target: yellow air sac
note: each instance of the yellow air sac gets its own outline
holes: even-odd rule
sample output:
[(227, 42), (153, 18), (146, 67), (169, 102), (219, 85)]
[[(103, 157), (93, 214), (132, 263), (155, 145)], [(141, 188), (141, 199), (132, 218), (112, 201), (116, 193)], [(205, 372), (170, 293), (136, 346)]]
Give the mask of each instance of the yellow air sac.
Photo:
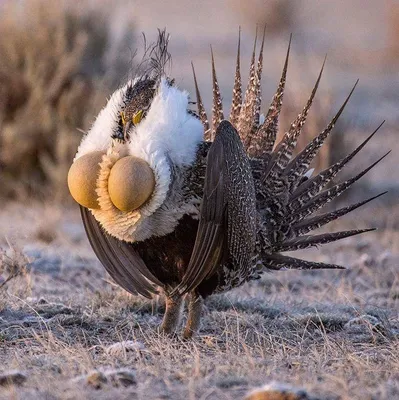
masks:
[(96, 180), (97, 180), (100, 168), (99, 164), (102, 161), (103, 151), (96, 151), (82, 156), (75, 161), (70, 168), (68, 174), (68, 186), (71, 194), (75, 201), (86, 208), (95, 209), (100, 209), (100, 207), (97, 199), (98, 197), (96, 191)]
[(108, 182), (108, 190), (111, 201), (119, 210), (127, 212), (132, 211), (137, 209), (149, 199), (153, 192), (155, 187), (155, 179), (154, 174), (150, 166), (143, 160), (132, 156), (128, 156), (120, 159), (115, 163), (111, 170)]

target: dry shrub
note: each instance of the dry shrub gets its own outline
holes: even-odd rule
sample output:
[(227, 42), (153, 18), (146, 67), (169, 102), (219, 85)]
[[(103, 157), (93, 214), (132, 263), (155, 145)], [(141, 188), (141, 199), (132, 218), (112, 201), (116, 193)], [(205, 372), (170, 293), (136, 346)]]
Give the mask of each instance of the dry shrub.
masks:
[[(9, 244), (9, 250), (0, 249), (0, 311), (10, 303), (9, 298), (10, 293), (15, 296), (20, 297), (26, 297), (30, 292), (30, 278), (28, 274), (27, 267), (30, 261), (28, 257), (24, 254), (22, 250), (11, 244)], [(16, 278), (23, 278), (21, 283), (21, 279)]]
[(107, 50), (111, 35), (104, 11), (86, 8), (85, 11), (62, 2), (35, 1), (26, 2), (22, 8), (15, 3), (8, 4), (0, 22), (0, 133), (0, 182), (3, 196), (17, 196), (35, 194), (61, 198), (66, 194), (66, 175), (82, 135), (78, 128), (86, 130), (105, 101), (105, 85), (102, 79), (107, 68), (105, 64)]
[[(4, 250), (0, 249), (0, 276), (3, 278), (0, 282), (0, 289), (5, 288), (8, 282), (9, 282), (15, 278), (26, 274), (26, 267), (29, 262), (28, 257), (21, 251), (14, 246), (10, 245), (10, 249), (8, 252)], [(7, 277), (3, 277), (4, 274)]]

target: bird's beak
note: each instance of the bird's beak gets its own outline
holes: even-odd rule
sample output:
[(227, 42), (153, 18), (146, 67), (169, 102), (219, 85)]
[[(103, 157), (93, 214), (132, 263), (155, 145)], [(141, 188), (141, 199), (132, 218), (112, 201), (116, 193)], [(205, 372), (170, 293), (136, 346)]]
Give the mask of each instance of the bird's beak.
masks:
[(129, 131), (132, 125), (132, 123), (131, 121), (127, 121), (124, 126), (123, 129), (123, 133), (124, 141), (128, 141), (130, 138)]

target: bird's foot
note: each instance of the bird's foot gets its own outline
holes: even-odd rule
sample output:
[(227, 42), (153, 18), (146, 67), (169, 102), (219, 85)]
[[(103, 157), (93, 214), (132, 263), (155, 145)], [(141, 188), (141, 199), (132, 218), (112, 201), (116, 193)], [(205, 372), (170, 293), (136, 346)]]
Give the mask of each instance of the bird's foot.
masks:
[(188, 306), (188, 317), (185, 328), (183, 334), (183, 339), (192, 339), (198, 331), (200, 326), (200, 321), (202, 312), (203, 302), (204, 301), (202, 297), (194, 292), (190, 293), (190, 298)]
[(162, 323), (159, 328), (159, 331), (165, 334), (170, 335), (175, 334), (177, 330), (181, 320), (182, 308), (183, 303), (182, 298), (172, 298), (166, 297), (166, 309)]

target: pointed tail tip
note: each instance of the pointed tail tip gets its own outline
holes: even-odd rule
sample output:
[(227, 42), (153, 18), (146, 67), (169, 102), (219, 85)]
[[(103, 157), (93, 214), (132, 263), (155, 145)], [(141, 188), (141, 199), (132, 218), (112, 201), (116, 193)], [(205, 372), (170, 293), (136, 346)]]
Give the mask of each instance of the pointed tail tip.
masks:
[(390, 191), (388, 190), (385, 191), (375, 196), (374, 199), (375, 199), (384, 195), (388, 193)]
[(288, 45), (288, 53), (289, 53), (292, 43), (293, 37), (293, 33), (290, 33)]
[(324, 69), (324, 65), (325, 66), (328, 54), (326, 53), (324, 57), (322, 66)]
[(256, 24), (255, 36), (253, 50), (253, 57), (255, 57), (256, 48), (257, 44), (258, 30), (258, 24)]
[(265, 23), (263, 27), (262, 43), (262, 47), (263, 47), (265, 40), (266, 34), (266, 30), (267, 26)]
[(290, 54), (292, 38), (293, 36), (291, 32), (289, 42), (286, 54), (285, 62), (284, 63), (282, 76), (285, 77), (287, 72), (288, 67), (288, 63)]
[(383, 155), (376, 163), (378, 163), (384, 159), (386, 157), (392, 152), (392, 149), (390, 150)]
[(377, 127), (373, 132), (372, 135), (373, 135), (385, 124), (386, 120), (383, 120)]

